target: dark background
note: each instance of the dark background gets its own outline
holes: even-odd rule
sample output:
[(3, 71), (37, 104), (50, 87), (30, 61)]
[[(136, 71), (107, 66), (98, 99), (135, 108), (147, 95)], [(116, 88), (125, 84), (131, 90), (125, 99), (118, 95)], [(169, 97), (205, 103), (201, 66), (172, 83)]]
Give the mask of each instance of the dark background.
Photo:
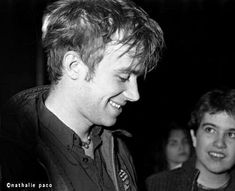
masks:
[[(128, 143), (136, 164), (138, 174), (141, 181), (151, 173), (152, 159), (154, 148), (158, 141), (167, 124), (174, 120), (186, 127), (188, 119), (195, 103), (201, 95), (212, 88), (227, 87), (234, 88), (234, 61), (235, 31), (234, 27), (235, 5), (234, 0), (136, 0), (136, 3), (142, 6), (160, 25), (164, 31), (166, 44), (162, 59), (156, 69), (147, 75), (146, 80), (140, 80), (139, 91), (140, 89), (141, 98), (139, 102), (130, 105), (125, 109), (118, 122), (116, 127), (126, 129), (133, 134), (133, 138)], [(42, 56), (42, 51), (40, 46), (41, 26), (41, 20), (42, 10), (49, 1), (43, 0), (1, 0), (0, 5), (1, 26), (0, 31), (0, 57), (1, 61), (0, 74), (0, 110), (9, 97), (19, 91), (37, 85), (45, 84), (48, 82), (45, 70), (45, 62)]]

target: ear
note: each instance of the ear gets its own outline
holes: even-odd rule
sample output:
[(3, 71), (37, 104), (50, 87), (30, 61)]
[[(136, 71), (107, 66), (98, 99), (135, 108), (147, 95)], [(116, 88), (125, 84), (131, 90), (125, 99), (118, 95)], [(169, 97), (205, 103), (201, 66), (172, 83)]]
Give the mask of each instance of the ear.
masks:
[(191, 139), (192, 137), (193, 146), (196, 147), (196, 142), (197, 144), (195, 132), (193, 129), (190, 129)]
[(77, 78), (82, 76), (82, 74), (87, 68), (86, 66), (80, 58), (80, 56), (74, 51), (70, 51), (66, 52), (63, 58), (63, 63), (64, 71), (70, 79), (76, 80)]

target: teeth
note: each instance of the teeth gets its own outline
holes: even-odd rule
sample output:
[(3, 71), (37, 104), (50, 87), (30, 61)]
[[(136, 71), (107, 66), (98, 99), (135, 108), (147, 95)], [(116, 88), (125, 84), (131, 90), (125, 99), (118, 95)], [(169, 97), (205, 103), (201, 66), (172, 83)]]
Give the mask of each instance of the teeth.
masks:
[(214, 157), (221, 158), (225, 157), (225, 155), (221, 153), (210, 152), (209, 154)]
[(121, 105), (118, 104), (113, 102), (114, 101), (110, 101), (110, 103), (112, 106), (118, 108), (116, 109), (120, 109)]

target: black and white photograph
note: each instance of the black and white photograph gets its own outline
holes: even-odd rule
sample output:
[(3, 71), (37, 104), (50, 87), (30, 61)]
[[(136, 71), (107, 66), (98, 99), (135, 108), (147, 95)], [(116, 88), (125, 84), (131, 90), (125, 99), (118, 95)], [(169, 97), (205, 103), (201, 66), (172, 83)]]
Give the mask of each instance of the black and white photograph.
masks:
[(1, 0), (0, 5), (1, 22), (0, 29), (1, 46), (0, 95), (0, 190), (5, 191), (125, 191), (235, 191), (235, 85), (234, 81), (235, 45), (235, 1), (231, 0), (59, 0)]

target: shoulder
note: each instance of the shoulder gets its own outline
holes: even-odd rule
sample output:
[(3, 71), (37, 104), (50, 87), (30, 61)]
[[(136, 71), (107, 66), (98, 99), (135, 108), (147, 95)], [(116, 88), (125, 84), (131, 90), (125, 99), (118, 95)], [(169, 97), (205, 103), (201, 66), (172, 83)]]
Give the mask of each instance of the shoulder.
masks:
[(28, 104), (29, 104), (33, 101), (40, 95), (44, 93), (49, 91), (49, 86), (37, 86), (39, 87), (35, 87), (25, 90), (21, 91), (10, 98), (6, 104), (4, 108), (5, 109), (18, 108), (22, 108)]
[(166, 180), (173, 179), (177, 177), (183, 173), (181, 167), (180, 169), (176, 169), (171, 171), (168, 170), (164, 171), (154, 174), (150, 175), (146, 180), (147, 183), (155, 182), (159, 182), (157, 181), (161, 182)]
[(9, 100), (5, 105), (1, 114), (0, 133), (0, 161), (2, 169), (2, 176), (7, 180), (37, 180), (42, 178), (45, 174), (44, 170), (37, 162), (36, 156), (37, 134), (37, 122), (36, 101), (38, 97), (49, 89), (45, 86), (41, 87), (37, 87), (22, 91), (13, 96)]
[(161, 172), (148, 176), (145, 183), (148, 191), (155, 191), (153, 190), (164, 191), (168, 190), (170, 191), (177, 190), (177, 186), (184, 178), (184, 169), (180, 168), (179, 169), (175, 169), (171, 171), (165, 171)]
[(11, 97), (8, 101), (4, 106), (2, 111), (1, 112), (1, 130), (5, 129), (3, 128), (8, 128), (10, 131), (9, 127), (13, 128), (11, 129), (13, 130), (16, 125), (24, 127), (26, 123), (28, 123), (32, 125), (33, 119), (36, 119), (36, 103), (40, 95), (49, 91), (49, 87), (47, 86), (42, 86), (38, 87), (35, 87), (30, 89), (24, 90)]
[(0, 133), (1, 149), (6, 150), (7, 155), (8, 153), (7, 148), (16, 149), (14, 150), (18, 151), (20, 147), (21, 149), (27, 151), (35, 145), (37, 129), (37, 122), (36, 101), (38, 96), (43, 92), (48, 91), (48, 87), (44, 86), (41, 87), (37, 87), (22, 91), (13, 96), (9, 100), (5, 105), (1, 113)]

